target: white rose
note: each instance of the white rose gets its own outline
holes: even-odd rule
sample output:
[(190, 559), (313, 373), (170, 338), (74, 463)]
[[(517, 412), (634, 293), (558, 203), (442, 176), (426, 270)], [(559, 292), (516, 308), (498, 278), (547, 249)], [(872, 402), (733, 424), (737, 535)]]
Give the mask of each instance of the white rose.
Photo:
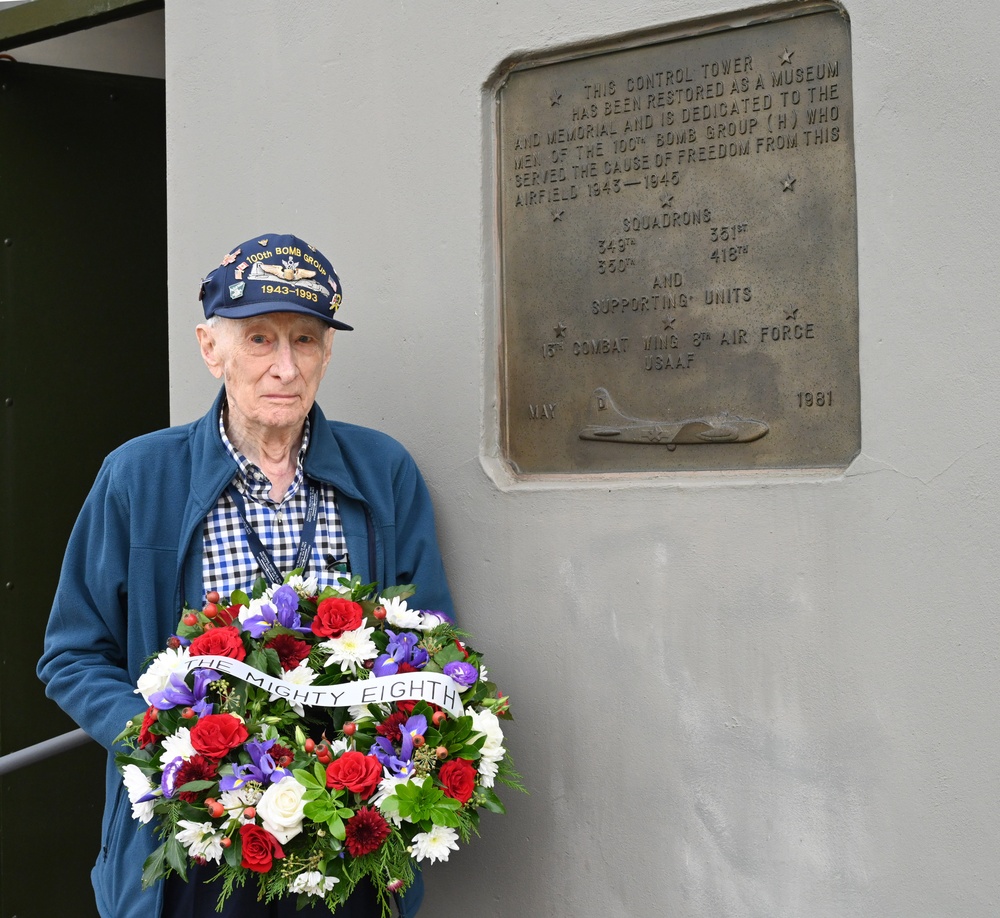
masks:
[(481, 756), (486, 759), (498, 760), (503, 758), (505, 751), (502, 745), (504, 737), (498, 718), (490, 710), (470, 711), (473, 732), (484, 735), (486, 739), (482, 747)]
[(257, 814), (261, 819), (263, 828), (272, 834), (283, 844), (287, 842), (302, 831), (302, 825), (304, 804), (303, 797), (307, 789), (291, 776), (286, 776), (280, 781), (269, 786), (256, 806)]

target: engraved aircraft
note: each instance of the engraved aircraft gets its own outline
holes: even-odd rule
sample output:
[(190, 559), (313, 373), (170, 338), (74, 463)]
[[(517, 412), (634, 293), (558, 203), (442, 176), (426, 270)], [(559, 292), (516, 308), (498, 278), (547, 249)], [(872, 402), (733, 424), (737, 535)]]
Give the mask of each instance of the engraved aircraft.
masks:
[(597, 388), (592, 397), (590, 423), (579, 432), (580, 439), (633, 444), (661, 444), (673, 451), (678, 444), (716, 444), (754, 441), (766, 435), (770, 429), (763, 421), (740, 417), (725, 411), (715, 414), (675, 421), (662, 420), (658, 421), (634, 418), (626, 415), (618, 408), (605, 388)]

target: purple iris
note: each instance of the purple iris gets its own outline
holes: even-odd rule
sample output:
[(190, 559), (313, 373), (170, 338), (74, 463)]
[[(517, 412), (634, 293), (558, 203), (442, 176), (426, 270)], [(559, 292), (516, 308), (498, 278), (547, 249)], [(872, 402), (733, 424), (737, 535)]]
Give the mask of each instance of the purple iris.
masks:
[(287, 585), (282, 585), (272, 594), (271, 601), (277, 608), (279, 616), (285, 615), (289, 615), (298, 611), (299, 597), (293, 588)]
[(270, 783), (276, 783), (292, 773), (286, 768), (279, 768), (270, 753), (271, 748), (275, 745), (274, 740), (263, 740), (245, 743), (244, 748), (249, 754), (254, 764)]
[(467, 688), (476, 683), (479, 677), (478, 669), (471, 664), (463, 661), (453, 661), (444, 665), (443, 669), (443, 673), (448, 676), (462, 688)]
[(274, 739), (244, 743), (244, 749), (251, 757), (253, 763), (234, 766), (232, 775), (223, 776), (220, 780), (220, 791), (229, 791), (238, 790), (250, 781), (262, 784), (275, 783), (292, 773), (286, 768), (278, 768), (269, 751), (274, 744)]
[(206, 698), (209, 684), (221, 678), (220, 674), (215, 670), (201, 668), (194, 670), (193, 687), (188, 687), (184, 673), (172, 672), (167, 685), (162, 691), (150, 694), (150, 703), (159, 710), (168, 710), (178, 706), (190, 706), (199, 717), (213, 713), (213, 706)]
[(412, 760), (415, 735), (423, 736), (427, 729), (427, 721), (424, 715), (411, 715), (401, 729), (402, 739), (401, 750), (397, 751), (388, 738), (380, 736), (376, 738), (375, 743), (371, 748), (371, 752), (386, 769), (395, 777), (411, 777), (414, 771)]
[(311, 631), (310, 626), (303, 627), (298, 611), (298, 597), (293, 589), (285, 585), (276, 590), (269, 603), (263, 603), (256, 614), (246, 619), (243, 623), (244, 630), (248, 631), (254, 639), (258, 639), (272, 627), (279, 625), (288, 629), (307, 633)]
[(401, 729), (402, 739), (401, 756), (407, 759), (411, 758), (413, 752), (414, 744), (413, 739), (418, 735), (422, 736), (426, 733), (427, 727), (427, 721), (425, 715), (411, 715)]
[(405, 662), (409, 664), (415, 669), (422, 669), (426, 664), (429, 658), (426, 650), (417, 646), (420, 637), (409, 632), (403, 632), (397, 635), (394, 631), (386, 628), (386, 633), (390, 639), (386, 648), (386, 652), (378, 657), (373, 667), (373, 674), (377, 676), (391, 675), (397, 673), (400, 665)]
[(413, 773), (413, 765), (411, 759), (400, 757), (390, 741), (386, 738), (379, 736), (371, 748), (371, 752), (383, 766), (388, 769), (394, 777), (410, 777)]

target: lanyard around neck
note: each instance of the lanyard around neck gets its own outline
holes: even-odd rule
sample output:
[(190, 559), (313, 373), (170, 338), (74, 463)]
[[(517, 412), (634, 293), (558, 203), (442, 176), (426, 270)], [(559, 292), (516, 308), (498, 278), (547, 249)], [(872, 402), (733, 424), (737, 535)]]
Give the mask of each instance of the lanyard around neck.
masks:
[[(243, 496), (234, 485), (230, 484), (227, 491), (233, 501), (245, 530), (248, 545), (255, 556), (263, 574), (270, 584), (282, 584), (284, 579), (271, 554), (263, 544), (257, 532), (249, 521)], [(311, 486), (307, 478), (305, 485), (307, 492), (307, 510), (302, 532), (301, 540), (293, 569), (301, 569), (303, 576), (308, 566), (315, 540), (318, 513), (319, 497), (318, 489)]]

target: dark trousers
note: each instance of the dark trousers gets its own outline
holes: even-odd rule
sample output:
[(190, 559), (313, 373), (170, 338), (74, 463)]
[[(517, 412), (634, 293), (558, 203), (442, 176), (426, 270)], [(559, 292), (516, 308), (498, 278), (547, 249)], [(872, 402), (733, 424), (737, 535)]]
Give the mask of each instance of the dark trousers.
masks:
[[(226, 901), (222, 913), (215, 910), (222, 884), (221, 880), (205, 882), (218, 869), (214, 864), (192, 866), (188, 871), (188, 883), (171, 874), (165, 881), (162, 918), (268, 918), (298, 918), (302, 916), (327, 916), (331, 914), (322, 901), (316, 898), (315, 905), (296, 911), (296, 896), (289, 896), (266, 904), (257, 900), (257, 883), (251, 877), (243, 887), (236, 887)], [(380, 918), (381, 912), (374, 886), (366, 879), (358, 884), (348, 901), (337, 909), (335, 918)]]

